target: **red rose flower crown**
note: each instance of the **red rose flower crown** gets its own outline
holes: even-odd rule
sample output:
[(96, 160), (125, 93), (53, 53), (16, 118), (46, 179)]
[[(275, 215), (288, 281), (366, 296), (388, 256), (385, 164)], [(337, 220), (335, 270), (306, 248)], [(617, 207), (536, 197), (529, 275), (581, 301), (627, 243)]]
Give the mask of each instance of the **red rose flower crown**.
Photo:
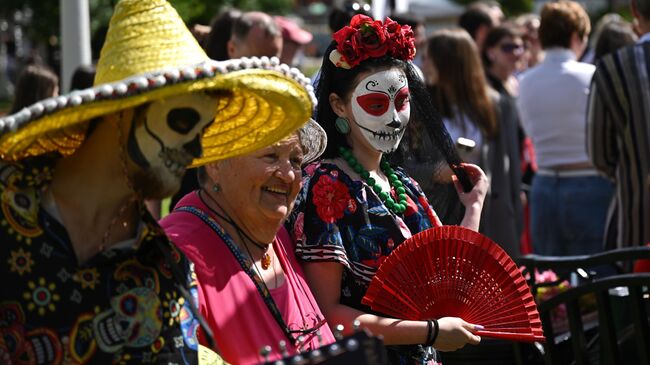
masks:
[(333, 38), (337, 43), (336, 49), (331, 52), (329, 56), (330, 61), (337, 67), (348, 69), (352, 68), (369, 58), (377, 58), (386, 55), (406, 61), (413, 60), (416, 52), (413, 31), (409, 25), (401, 25), (387, 17), (385, 21), (375, 20), (359, 13), (351, 19), (350, 25), (345, 27), (334, 33)]

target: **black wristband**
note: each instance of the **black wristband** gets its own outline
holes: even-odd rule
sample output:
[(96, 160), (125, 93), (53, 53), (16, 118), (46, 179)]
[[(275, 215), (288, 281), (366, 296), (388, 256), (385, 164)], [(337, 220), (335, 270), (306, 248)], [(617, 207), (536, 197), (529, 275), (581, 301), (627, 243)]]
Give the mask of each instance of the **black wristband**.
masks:
[(439, 325), (437, 319), (433, 319), (429, 321), (431, 323), (432, 321), (433, 325), (433, 334), (432, 336), (427, 338), (427, 343), (424, 345), (429, 346), (433, 346), (438, 336), (439, 332)]
[(433, 324), (431, 320), (427, 320), (427, 336), (425, 342), (425, 344), (429, 343), (430, 340), (432, 335), (433, 329)]

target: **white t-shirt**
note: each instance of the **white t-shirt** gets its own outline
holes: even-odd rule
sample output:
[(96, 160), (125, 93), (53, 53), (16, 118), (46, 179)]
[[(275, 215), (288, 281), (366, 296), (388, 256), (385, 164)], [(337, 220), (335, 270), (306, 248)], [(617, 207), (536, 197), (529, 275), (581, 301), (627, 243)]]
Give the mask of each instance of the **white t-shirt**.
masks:
[(539, 167), (548, 168), (565, 164), (590, 162), (586, 149), (586, 119), (587, 105), (590, 83), (595, 69), (594, 65), (576, 61), (574, 53), (567, 49), (547, 49), (544, 61), (521, 75), (519, 85), (519, 95), (517, 103), (522, 125), (527, 135), (532, 138)]

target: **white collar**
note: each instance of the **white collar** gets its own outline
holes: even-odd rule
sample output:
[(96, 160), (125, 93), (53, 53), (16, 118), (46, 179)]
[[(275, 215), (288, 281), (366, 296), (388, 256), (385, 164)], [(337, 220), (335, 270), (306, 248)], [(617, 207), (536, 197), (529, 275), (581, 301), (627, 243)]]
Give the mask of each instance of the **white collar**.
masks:
[(638, 39), (636, 43), (639, 44), (646, 42), (650, 42), (650, 32), (646, 33)]
[(545, 50), (545, 55), (544, 62), (561, 62), (573, 60), (576, 60), (577, 57), (573, 51), (567, 48), (551, 48)]

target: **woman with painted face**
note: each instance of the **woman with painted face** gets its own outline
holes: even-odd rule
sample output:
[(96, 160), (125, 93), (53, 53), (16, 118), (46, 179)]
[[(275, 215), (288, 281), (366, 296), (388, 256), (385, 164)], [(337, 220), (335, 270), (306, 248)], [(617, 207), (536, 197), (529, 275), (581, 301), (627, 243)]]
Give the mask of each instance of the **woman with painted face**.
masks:
[(409, 122), (414, 118), (430, 125), (420, 133), (431, 133), (435, 146), (436, 166), (452, 166), (470, 175), (473, 188), (464, 193), (455, 178), (458, 194), (466, 209), (461, 225), (477, 230), (484, 197), (487, 189), (487, 178), (477, 166), (462, 164), (447, 133), (410, 61), (415, 53), (412, 30), (389, 19), (382, 22), (357, 14), (349, 25), (334, 35), (334, 41), (327, 50), (317, 90), (318, 103), (317, 120), (327, 132), (329, 143), (324, 155), (325, 159), (306, 168), (303, 187), (288, 223), (296, 241), (296, 254), (305, 262), (304, 270), (313, 292), (330, 325), (343, 324), (349, 331), (354, 320), (358, 320), (374, 333), (382, 335), (386, 344), (403, 346), (389, 346), (389, 357), (392, 364), (434, 364), (439, 359), (431, 345), (442, 351), (456, 350), (468, 343), (477, 344), (481, 339), (472, 333), (480, 325), (468, 323), (459, 318), (439, 318), (436, 332), (429, 321), (415, 321), (387, 318), (371, 312), (361, 301), (373, 276), (384, 259), (406, 239), (419, 232), (441, 224), (418, 185), (398, 167), (387, 162), (383, 156), (397, 148)]
[[(197, 294), (200, 309), (214, 333), (215, 342), (224, 360), (233, 364), (254, 364), (267, 360), (272, 361), (283, 357), (284, 351), (294, 355), (297, 351), (312, 350), (333, 341), (333, 336), (306, 282), (294, 254), (294, 245), (282, 224), (291, 210), (301, 184), (301, 164), (313, 160), (323, 152), (326, 144), (325, 131), (311, 120), (306, 126), (278, 143), (243, 156), (231, 158), (199, 168), (200, 189), (188, 194), (180, 200), (173, 212), (161, 221), (161, 225), (171, 239), (195, 265), (198, 284)], [(272, 351), (265, 356), (259, 351), (268, 344)], [(282, 340), (285, 344), (286, 351), (279, 344)]]

